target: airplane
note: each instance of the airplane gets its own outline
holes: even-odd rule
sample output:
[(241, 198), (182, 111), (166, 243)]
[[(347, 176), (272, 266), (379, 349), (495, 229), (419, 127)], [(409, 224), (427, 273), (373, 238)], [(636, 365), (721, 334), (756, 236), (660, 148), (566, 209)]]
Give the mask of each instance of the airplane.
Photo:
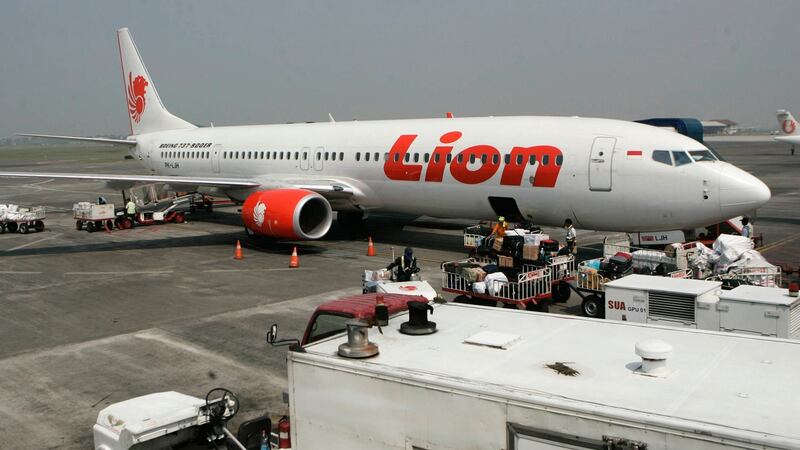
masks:
[(791, 144), (791, 154), (794, 155), (794, 148), (795, 144), (800, 144), (800, 130), (798, 130), (798, 124), (791, 113), (787, 110), (780, 109), (776, 111), (776, 117), (780, 126), (780, 130), (781, 136), (774, 137), (776, 141), (786, 142)]
[(703, 144), (678, 133), (628, 121), (596, 118), (534, 116), (413, 119), (335, 122), (266, 125), (198, 127), (168, 112), (127, 28), (121, 28), (117, 35), (131, 135), (124, 139), (113, 139), (27, 134), (23, 135), (126, 146), (150, 174), (134, 175), (25, 172), (0, 172), (0, 176), (100, 180), (135, 183), (166, 183), (178, 190), (223, 194), (242, 204), (242, 217), (247, 235), (298, 240), (320, 239), (329, 231), (336, 210), (338, 222), (347, 227), (358, 225), (369, 213), (386, 212), (479, 220), (503, 217), (559, 227), (569, 217), (579, 229), (639, 232), (669, 229), (693, 229), (750, 212), (769, 201), (772, 192), (761, 180), (727, 162)]

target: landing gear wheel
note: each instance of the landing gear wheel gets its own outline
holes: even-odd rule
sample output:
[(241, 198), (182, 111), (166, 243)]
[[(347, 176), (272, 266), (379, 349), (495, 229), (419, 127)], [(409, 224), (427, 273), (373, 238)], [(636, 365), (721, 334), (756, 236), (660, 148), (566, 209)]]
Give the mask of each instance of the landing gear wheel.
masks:
[(0, 234), (2, 234), (6, 232), (6, 225), (4, 223), (0, 223)]
[(229, 390), (224, 388), (215, 388), (208, 392), (205, 398), (206, 408), (211, 422), (220, 421), (228, 421), (238, 413), (240, 404), (239, 400), (235, 394)]
[(79, 220), (76, 220), (76, 226), (75, 224), (76, 230), (78, 230), (79, 231), (83, 229), (83, 221)]
[(568, 301), (571, 295), (571, 291), (570, 287), (567, 283), (562, 281), (552, 286), (552, 297), (555, 302), (562, 303)]
[(96, 227), (94, 222), (90, 221), (86, 223), (86, 229), (89, 233), (93, 233), (94, 232)]
[(185, 217), (184, 213), (177, 213), (174, 218), (174, 222), (180, 224), (185, 222)]
[(39, 220), (34, 223), (34, 226), (37, 232), (40, 232), (44, 231), (45, 227), (45, 226), (43, 221)]
[(588, 295), (582, 302), (582, 311), (584, 316), (592, 318), (603, 318), (605, 317), (603, 300), (599, 296), (595, 295)]
[(23, 223), (19, 225), (18, 230), (20, 234), (27, 234), (29, 230), (28, 224), (24, 223)]
[(18, 227), (18, 224), (15, 222), (10, 222), (6, 224), (6, 229), (7, 231), (12, 233), (17, 231)]
[(133, 221), (129, 219), (124, 219), (122, 222), (124, 229), (131, 229), (133, 226)]

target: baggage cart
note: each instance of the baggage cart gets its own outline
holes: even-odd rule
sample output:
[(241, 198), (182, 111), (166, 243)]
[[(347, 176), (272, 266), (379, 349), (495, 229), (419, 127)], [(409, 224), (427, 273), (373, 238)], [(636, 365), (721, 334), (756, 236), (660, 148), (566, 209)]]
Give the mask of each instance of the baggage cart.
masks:
[(542, 265), (536, 264), (523, 264), (523, 271), (531, 271), (545, 267), (550, 270), (552, 287), (551, 288), (553, 302), (566, 302), (569, 298), (571, 294), (570, 283), (575, 280), (575, 258), (573, 254), (568, 255), (562, 255), (551, 258)]
[(0, 214), (0, 233), (11, 232), (18, 232), (22, 234), (26, 234), (32, 231), (42, 232), (45, 228), (44, 221), (46, 217), (44, 206), (30, 207), (20, 207), (16, 205), (8, 205), (8, 207), (3, 208)]
[(117, 219), (114, 204), (102, 204), (86, 202), (80, 202), (73, 205), (73, 214), (75, 221), (76, 230), (85, 230), (89, 232), (104, 230), (108, 232), (112, 231), (116, 220), (117, 228), (123, 228)]
[(467, 259), (442, 263), (442, 291), (457, 294), (454, 302), (494, 306), (500, 304), (504, 307), (542, 311), (548, 311), (548, 302), (552, 297), (552, 280), (550, 269), (546, 267), (527, 271), (523, 270), (515, 279), (506, 281), (496, 280), (484, 281), (486, 288), (484, 293), (476, 292), (473, 288), (473, 283), (457, 271), (448, 271), (448, 267), (453, 267), (459, 264), (475, 264), (479, 265), (493, 263), (493, 260), (486, 258), (469, 258)]

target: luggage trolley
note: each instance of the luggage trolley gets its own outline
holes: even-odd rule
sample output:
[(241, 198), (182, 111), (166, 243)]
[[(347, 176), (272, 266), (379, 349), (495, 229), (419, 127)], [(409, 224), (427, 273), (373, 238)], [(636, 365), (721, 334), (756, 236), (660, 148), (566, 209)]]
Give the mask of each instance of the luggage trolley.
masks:
[(547, 267), (550, 271), (552, 284), (551, 289), (552, 299), (557, 302), (566, 302), (569, 298), (571, 294), (571, 288), (570, 283), (575, 281), (575, 256), (570, 254), (552, 257), (543, 265), (527, 263), (522, 266), (524, 271), (531, 271)]
[(477, 292), (473, 289), (474, 281), (470, 281), (459, 268), (465, 265), (479, 265), (492, 263), (492, 259), (484, 258), (470, 258), (461, 260), (442, 263), (442, 291), (458, 294), (453, 302), (493, 306), (501, 304), (505, 307), (540, 311), (546, 312), (548, 308), (547, 300), (552, 297), (551, 289), (552, 285), (550, 269), (546, 267), (522, 272), (517, 275), (516, 279), (507, 281), (495, 280), (485, 281), (486, 287), (485, 292)]
[(13, 211), (8, 208), (3, 208), (2, 214), (0, 214), (0, 233), (11, 232), (18, 232), (22, 234), (26, 234), (33, 230), (40, 232), (45, 229), (44, 221), (45, 217), (45, 208), (41, 206), (36, 207), (16, 207)]

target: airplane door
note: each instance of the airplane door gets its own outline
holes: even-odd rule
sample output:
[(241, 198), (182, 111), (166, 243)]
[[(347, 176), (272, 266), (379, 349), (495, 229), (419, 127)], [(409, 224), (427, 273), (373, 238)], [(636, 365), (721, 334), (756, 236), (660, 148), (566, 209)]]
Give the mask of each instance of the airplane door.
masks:
[(608, 137), (597, 137), (594, 141), (591, 151), (589, 166), (589, 184), (590, 190), (597, 191), (610, 191), (612, 187), (612, 165), (614, 150), (616, 139)]
[(305, 171), (309, 169), (309, 160), (312, 156), (310, 147), (303, 147), (301, 153), (300, 166), (301, 170)]
[(213, 148), (211, 153), (212, 167), (214, 173), (220, 173), (220, 154), (221, 144), (214, 144)]
[(324, 147), (316, 147), (314, 154), (313, 162), (313, 166), (315, 170), (320, 171), (323, 169), (323, 159)]

